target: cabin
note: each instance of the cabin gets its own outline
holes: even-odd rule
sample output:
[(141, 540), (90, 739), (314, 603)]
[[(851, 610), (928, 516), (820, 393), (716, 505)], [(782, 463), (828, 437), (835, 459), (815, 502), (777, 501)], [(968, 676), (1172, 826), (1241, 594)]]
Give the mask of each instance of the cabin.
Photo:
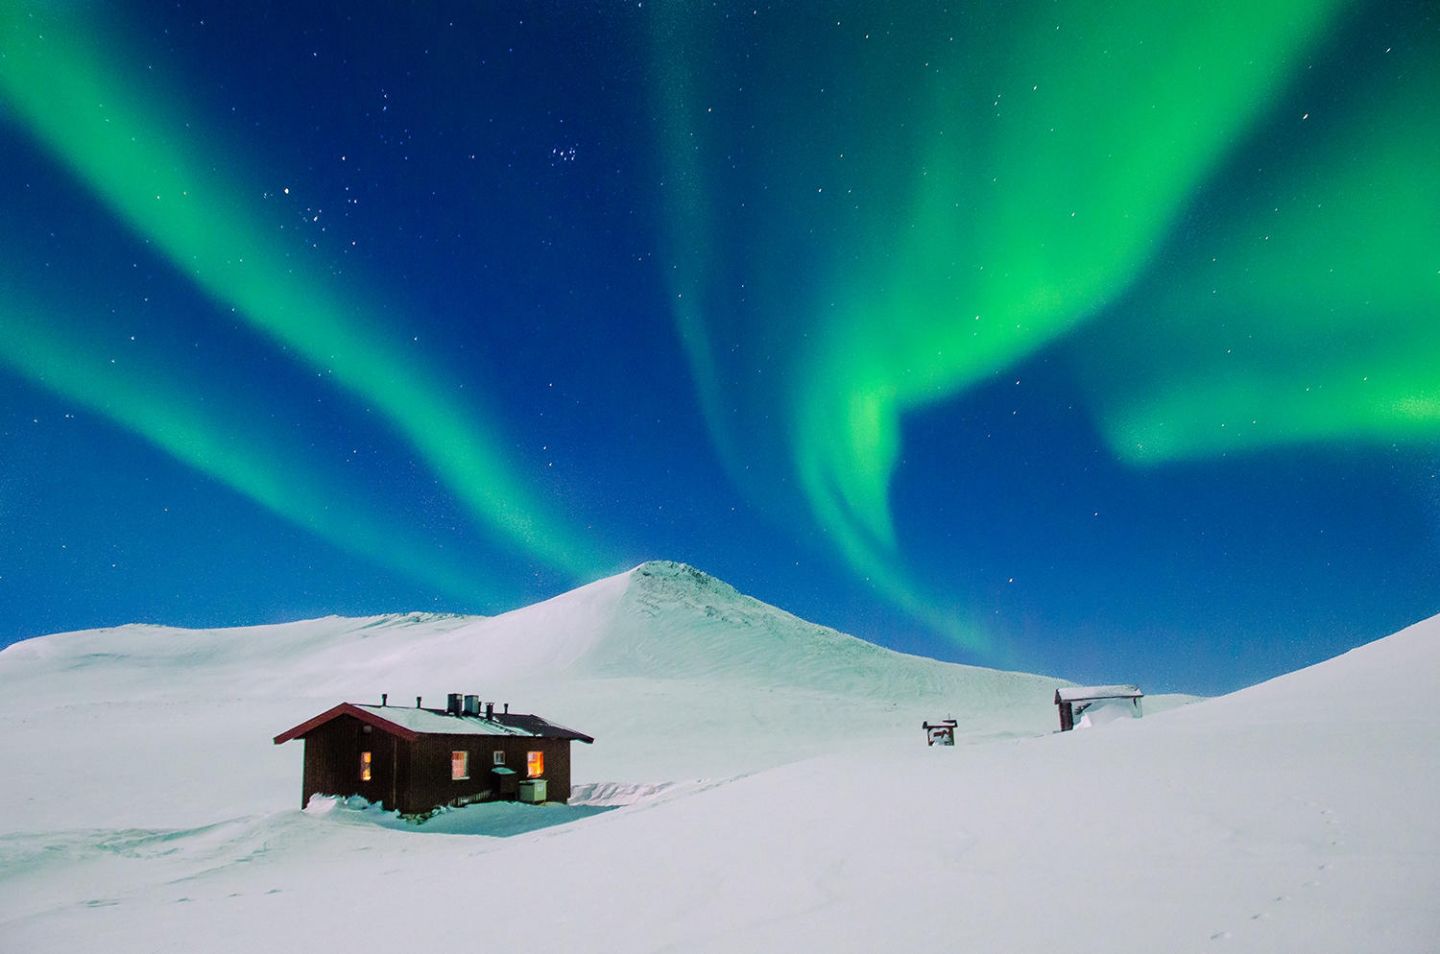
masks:
[(1140, 718), (1142, 714), (1141, 701), (1144, 695), (1136, 685), (1111, 685), (1109, 686), (1071, 687), (1058, 688), (1055, 693), (1054, 702), (1059, 707), (1060, 731), (1071, 731), (1075, 725), (1075, 719), (1096, 704), (1121, 704), (1129, 708), (1133, 718)]
[(274, 737), (277, 745), (299, 738), (305, 742), (301, 808), (316, 794), (343, 796), (357, 795), (404, 814), (424, 814), (437, 808), (494, 800), (567, 802), (570, 794), (570, 745), (576, 741), (592, 745), (594, 738), (533, 714), (510, 713), (508, 702), (497, 713), (495, 702), (482, 703), (478, 695), (451, 693), (445, 709), (423, 708), (419, 696), (414, 707), (389, 705), (385, 694), (379, 705), (344, 702)]

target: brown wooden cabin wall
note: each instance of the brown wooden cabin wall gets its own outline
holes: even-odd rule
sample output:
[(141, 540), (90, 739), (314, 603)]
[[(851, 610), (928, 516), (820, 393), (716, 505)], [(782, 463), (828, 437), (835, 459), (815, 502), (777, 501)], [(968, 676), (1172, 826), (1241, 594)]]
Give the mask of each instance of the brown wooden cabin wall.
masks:
[(525, 744), (517, 746), (516, 764), (509, 766), (516, 769), (518, 776), (523, 780), (525, 776), (525, 752), (540, 749), (544, 754), (544, 771), (542, 777), (547, 780), (547, 801), (567, 803), (571, 790), (570, 761), (571, 741), (556, 739), (529, 739), (520, 741)]
[[(302, 808), (314, 794), (345, 796), (358, 795), (392, 810), (398, 807), (400, 794), (407, 788), (410, 763), (409, 743), (365, 724), (350, 716), (340, 716), (306, 734), (302, 794)], [(372, 752), (371, 781), (361, 781), (361, 754), (364, 750)]]
[[(524, 780), (527, 752), (537, 750), (544, 753), (545, 766), (543, 776), (547, 781), (547, 801), (567, 802), (570, 792), (569, 740), (508, 736), (452, 735), (425, 735), (410, 745), (408, 770), (410, 783), (400, 799), (402, 812), (424, 813), (438, 806), (487, 800), (494, 797), (493, 754), (496, 750), (505, 752), (505, 767), (514, 771), (519, 779)], [(462, 750), (469, 753), (468, 780), (451, 780), (451, 753)]]

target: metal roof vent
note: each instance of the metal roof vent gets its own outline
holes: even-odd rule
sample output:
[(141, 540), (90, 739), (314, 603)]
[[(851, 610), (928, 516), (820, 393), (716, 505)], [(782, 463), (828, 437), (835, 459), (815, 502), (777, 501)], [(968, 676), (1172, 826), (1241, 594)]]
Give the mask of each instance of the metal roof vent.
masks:
[(480, 696), (473, 694), (465, 694), (463, 704), (463, 714), (470, 716), (474, 716), (479, 715), (480, 709)]

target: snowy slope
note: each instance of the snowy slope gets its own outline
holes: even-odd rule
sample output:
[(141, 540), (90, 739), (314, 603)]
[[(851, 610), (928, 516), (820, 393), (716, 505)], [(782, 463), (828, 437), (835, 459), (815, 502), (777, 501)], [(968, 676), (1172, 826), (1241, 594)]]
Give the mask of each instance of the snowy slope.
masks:
[[(0, 653), (0, 760), (23, 773), (0, 808), (0, 950), (67, 951), (101, 938), (111, 951), (426, 949), (473, 940), (480, 911), (486, 945), (538, 945), (560, 950), (967, 950), (1017, 952), (1065, 949), (1433, 952), (1439, 949), (1440, 828), (1429, 795), (1440, 783), (1440, 732), (1426, 716), (1440, 690), (1440, 617), (1320, 665), (1223, 698), (1065, 736), (1050, 732), (1056, 680), (952, 666), (895, 654), (802, 622), (675, 564), (651, 564), (526, 610), (491, 619), (324, 620), (241, 632), (189, 633), (138, 628), (39, 639)], [(598, 736), (576, 780), (594, 782), (575, 807), (479, 806), (442, 817), (439, 831), (488, 831), (489, 836), (418, 832), (369, 812), (333, 804), (297, 811), (298, 747), (268, 748), (268, 736), (341, 696), (437, 694), (454, 685), (517, 702)], [(925, 748), (917, 722), (952, 710), (974, 734), (953, 750)]]
[[(290, 624), (208, 631), (132, 626), (36, 638), (0, 651), (0, 713), (23, 730), (0, 740), (0, 753), (23, 764), (26, 785), (0, 788), (0, 825), (60, 825), (78, 809), (94, 823), (110, 826), (199, 824), (219, 816), (292, 807), (298, 785), (302, 746), (272, 747), (270, 737), (342, 700), (407, 704), (419, 694), (436, 706), (448, 691), (475, 692), (578, 728), (600, 741), (574, 749), (576, 781), (656, 782), (737, 775), (871, 739), (919, 738), (922, 720), (957, 714), (970, 735), (1047, 732), (1055, 716), (1047, 701), (1059, 680), (950, 664), (897, 653), (810, 623), (738, 593), (714, 578), (676, 563), (650, 563), (535, 605), (490, 618), (412, 614), (355, 620), (333, 617)], [(107, 785), (75, 789), (75, 760), (45, 757), (56, 737), (86, 739), (85, 766)], [(48, 796), (57, 790), (71, 793), (62, 807)]]

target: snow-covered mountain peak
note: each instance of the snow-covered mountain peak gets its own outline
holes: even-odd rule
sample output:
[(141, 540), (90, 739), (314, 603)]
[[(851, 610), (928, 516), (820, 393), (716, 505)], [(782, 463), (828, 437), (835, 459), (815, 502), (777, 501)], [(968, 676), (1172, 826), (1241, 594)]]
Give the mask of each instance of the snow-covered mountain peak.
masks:
[(612, 624), (582, 660), (586, 671), (599, 675), (690, 680), (771, 690), (783, 687), (827, 694), (843, 700), (900, 701), (923, 705), (943, 704), (957, 710), (976, 712), (1032, 696), (1046, 699), (1060, 681), (1052, 678), (959, 665), (900, 653), (806, 620), (744, 594), (718, 578), (683, 563), (655, 561), (633, 568), (615, 610)]
[(718, 589), (730, 594), (739, 593), (733, 587), (716, 577), (687, 563), (667, 560), (649, 560), (628, 571), (630, 576), (637, 579), (642, 578), (682, 589), (688, 588), (698, 590)]
[[(415, 611), (411, 612), (383, 614), (372, 618), (370, 622), (365, 624), (365, 628), (382, 628), (412, 626), (423, 626), (433, 624), (441, 624), (453, 621), (467, 622), (487, 618), (479, 615), (437, 612)], [(346, 618), (332, 615), (324, 618), (337, 620)]]
[(639, 614), (653, 618), (669, 613), (691, 611), (710, 619), (724, 619), (744, 625), (751, 625), (760, 617), (779, 615), (802, 623), (789, 613), (744, 594), (722, 580), (688, 564), (670, 561), (650, 561), (630, 570), (627, 596), (630, 604)]

